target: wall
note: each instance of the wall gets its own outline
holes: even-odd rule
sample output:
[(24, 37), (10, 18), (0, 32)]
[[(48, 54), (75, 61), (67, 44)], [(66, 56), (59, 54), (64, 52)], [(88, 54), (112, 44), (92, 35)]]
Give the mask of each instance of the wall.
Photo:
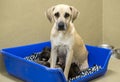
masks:
[(120, 0), (103, 0), (103, 43), (107, 43), (113, 45), (117, 48), (118, 46), (120, 49)]
[(52, 6), (56, 4), (62, 3), (72, 5), (78, 9), (81, 13), (79, 17), (74, 23), (78, 32), (82, 37), (87, 44), (96, 45), (100, 44), (102, 41), (102, 4), (102, 0), (0, 0), (0, 48), (10, 47), (22, 45), (31, 44), (38, 42), (45, 41), (49, 40), (50, 32), (52, 26), (47, 19), (44, 14), (47, 9)]

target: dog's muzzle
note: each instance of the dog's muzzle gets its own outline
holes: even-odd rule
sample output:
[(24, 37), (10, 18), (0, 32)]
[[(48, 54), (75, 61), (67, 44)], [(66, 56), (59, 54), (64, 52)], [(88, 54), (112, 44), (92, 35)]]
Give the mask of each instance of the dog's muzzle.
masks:
[(65, 26), (64, 22), (59, 22), (58, 25), (58, 31), (64, 31), (65, 30)]

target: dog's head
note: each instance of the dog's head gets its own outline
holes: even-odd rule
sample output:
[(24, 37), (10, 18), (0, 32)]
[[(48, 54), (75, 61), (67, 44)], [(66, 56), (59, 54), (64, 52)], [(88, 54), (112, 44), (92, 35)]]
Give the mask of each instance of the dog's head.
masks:
[(77, 17), (79, 12), (78, 11), (78, 10), (71, 6), (66, 5), (62, 4), (58, 5), (52, 7), (47, 10), (46, 15), (50, 22), (54, 22), (56, 25), (58, 31), (64, 31), (68, 28), (66, 27), (69, 27), (70, 22), (73, 22)]

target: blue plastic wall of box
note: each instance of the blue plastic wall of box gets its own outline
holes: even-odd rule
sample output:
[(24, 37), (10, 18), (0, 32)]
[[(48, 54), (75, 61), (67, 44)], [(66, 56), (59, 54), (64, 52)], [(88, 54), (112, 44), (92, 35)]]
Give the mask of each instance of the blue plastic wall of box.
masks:
[[(24, 57), (31, 55), (33, 52), (37, 52), (41, 51), (44, 47), (48, 46), (51, 47), (51, 43), (48, 41), (49, 42), (44, 42), (28, 45), (16, 47), (3, 49), (2, 48), (1, 52), (3, 55), (4, 61), (6, 68), (7, 72), (12, 75), (19, 78), (24, 81), (27, 82), (66, 82), (66, 80), (63, 73), (62, 74), (62, 70), (58, 69), (56, 69), (52, 68), (52, 69), (36, 63), (34, 62), (29, 61), (24, 59)], [(88, 45), (86, 45), (86, 47), (89, 53), (88, 58), (88, 62), (90, 67), (94, 65), (95, 64), (99, 65), (103, 68), (102, 69), (96, 72), (91, 74), (84, 77), (78, 78), (73, 80), (72, 82), (86, 82), (91, 80), (99, 76), (104, 75), (107, 70), (109, 60), (112, 52), (111, 51), (111, 50)]]

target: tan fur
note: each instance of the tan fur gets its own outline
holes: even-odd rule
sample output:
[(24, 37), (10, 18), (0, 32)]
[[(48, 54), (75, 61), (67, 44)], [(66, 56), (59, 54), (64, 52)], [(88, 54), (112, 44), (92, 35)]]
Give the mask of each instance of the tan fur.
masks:
[[(66, 78), (67, 79), (68, 79), (68, 75), (70, 67), (72, 62), (76, 62), (79, 66), (81, 70), (83, 70), (87, 68), (88, 68), (88, 64), (87, 59), (88, 52), (87, 52), (86, 48), (82, 39), (79, 35), (75, 29), (73, 22), (77, 17), (79, 12), (78, 11), (78, 10), (71, 6), (66, 5), (62, 4), (58, 5), (57, 5), (50, 8), (48, 10), (46, 13), (46, 14), (48, 18), (51, 22), (54, 22), (53, 28), (52, 28), (50, 37), (51, 41), (52, 48), (51, 53), (51, 66), (49, 67), (54, 68), (55, 68), (57, 57), (57, 46), (61, 46), (63, 45), (67, 46), (66, 51), (67, 49), (67, 53), (65, 67), (64, 74)], [(66, 28), (65, 31), (59, 31), (57, 30), (58, 26), (57, 26), (60, 21), (62, 21), (66, 24)], [(60, 13), (60, 17), (59, 18), (55, 18), (54, 16), (54, 12), (55, 13), (58, 12)], [(66, 19), (65, 17), (64, 19), (64, 13), (67, 12), (70, 14), (70, 17)]]

